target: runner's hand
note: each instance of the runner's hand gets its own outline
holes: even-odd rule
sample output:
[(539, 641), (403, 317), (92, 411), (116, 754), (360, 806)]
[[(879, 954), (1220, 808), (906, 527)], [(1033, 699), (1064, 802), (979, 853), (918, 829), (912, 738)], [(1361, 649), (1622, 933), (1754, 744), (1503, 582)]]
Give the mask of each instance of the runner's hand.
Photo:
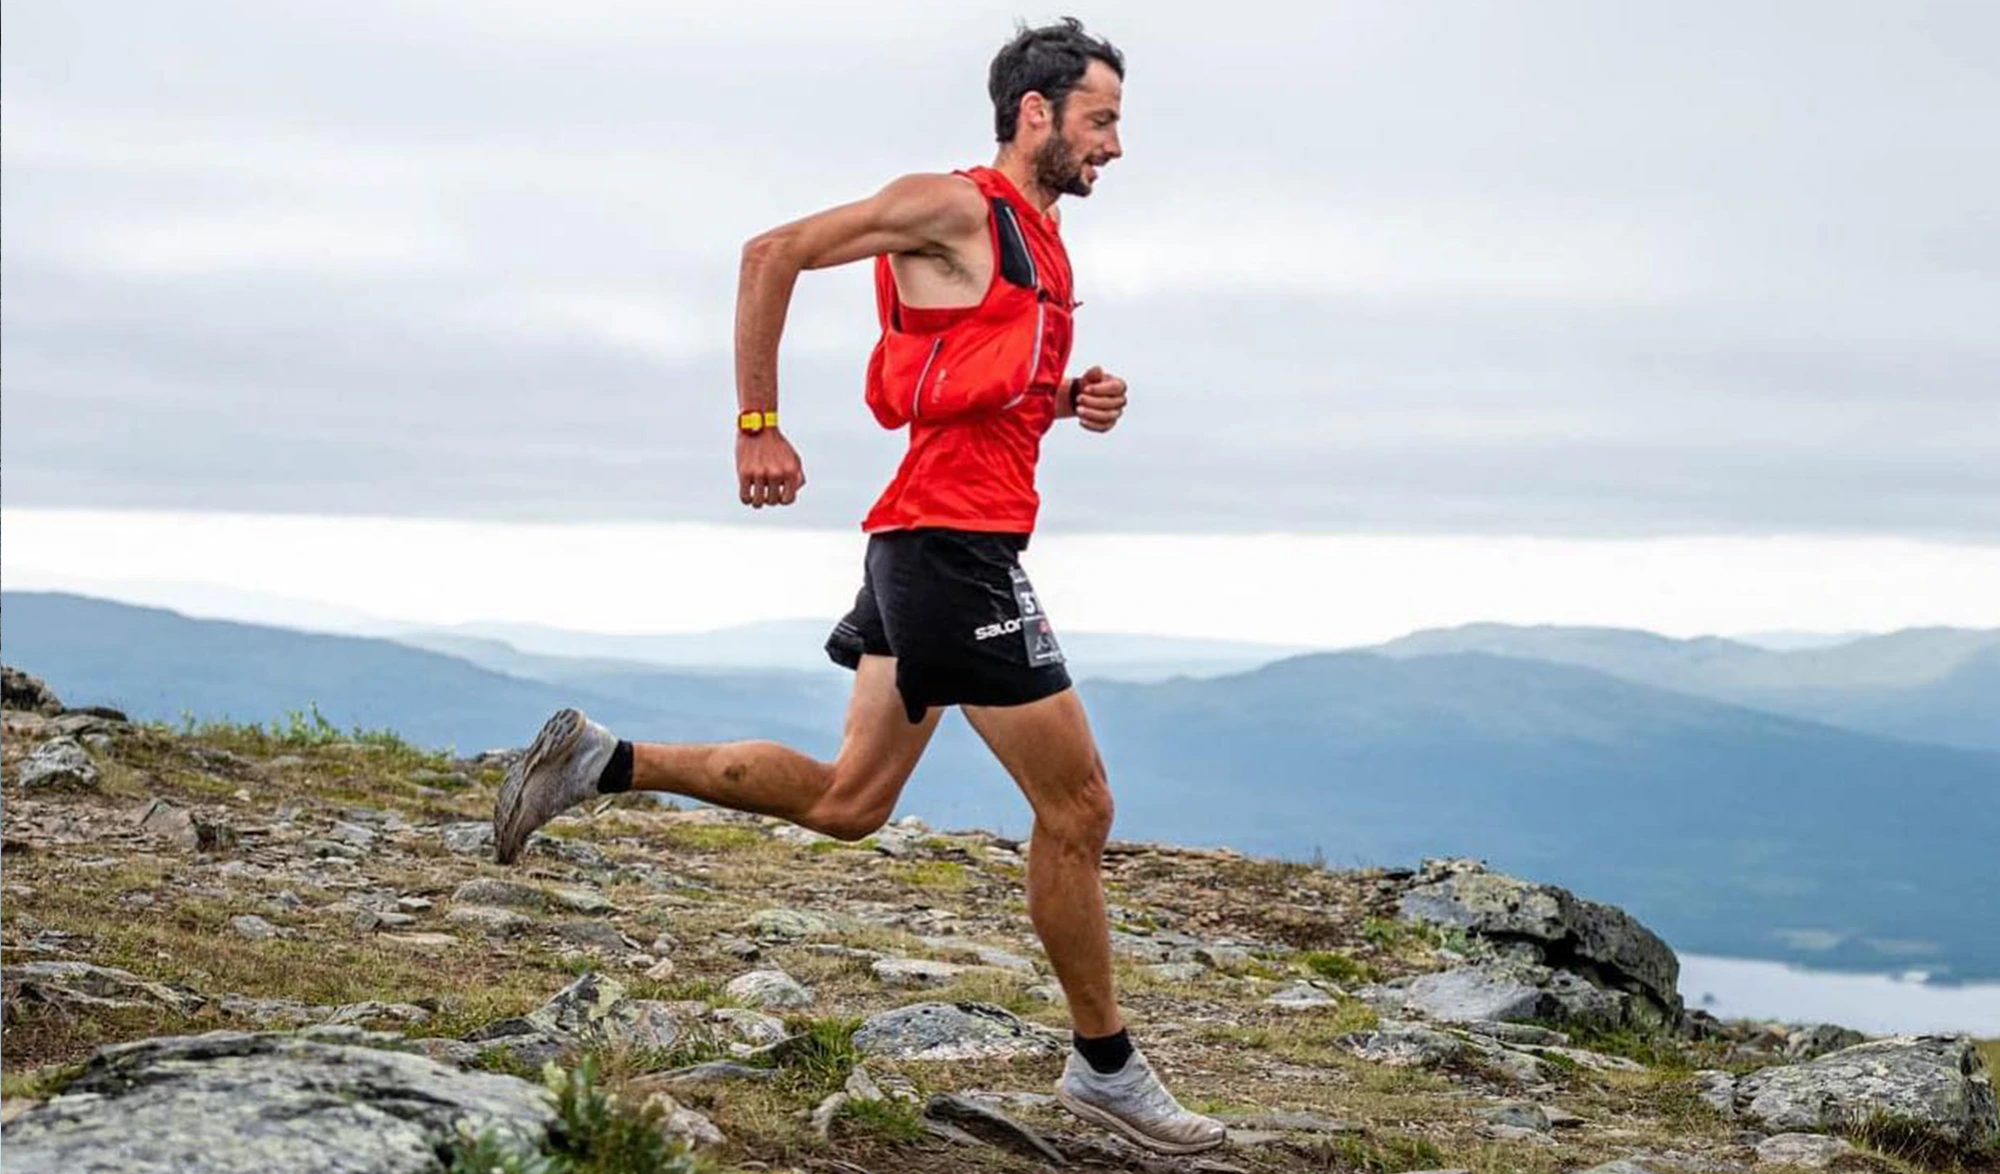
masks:
[(1085, 429), (1101, 432), (1109, 431), (1118, 421), (1126, 407), (1127, 397), (1127, 384), (1122, 378), (1106, 374), (1100, 366), (1092, 366), (1081, 376), (1076, 397), (1075, 414)]
[(739, 433), (736, 442), (736, 460), (740, 501), (754, 508), (792, 504), (805, 483), (801, 459), (789, 441), (773, 428), (752, 435)]

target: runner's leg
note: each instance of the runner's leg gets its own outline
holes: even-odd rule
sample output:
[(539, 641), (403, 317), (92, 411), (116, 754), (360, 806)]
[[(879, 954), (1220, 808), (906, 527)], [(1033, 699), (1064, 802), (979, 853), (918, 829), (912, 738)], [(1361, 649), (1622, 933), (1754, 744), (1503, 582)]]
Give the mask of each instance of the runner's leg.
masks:
[(1110, 947), (1101, 876), (1101, 857), (1113, 819), (1113, 805), (1103, 766), (1080, 701), (1073, 687), (1031, 703), (1002, 707), (962, 706), (967, 718), (1025, 794), (1035, 814), (1027, 871), (1027, 900), (1032, 921), (1064, 989), (1075, 1031), (1088, 1038), (1112, 1035), (1123, 1027), (1113, 987)]
[(723, 807), (776, 816), (844, 840), (859, 840), (880, 828), (892, 812), (899, 795), (932, 736), (943, 709), (930, 707), (920, 723), (910, 723), (897, 687), (894, 657), (865, 655), (857, 668), (841, 746), (834, 761), (825, 763), (770, 740), (699, 744), (634, 743), (632, 789), (680, 794)]

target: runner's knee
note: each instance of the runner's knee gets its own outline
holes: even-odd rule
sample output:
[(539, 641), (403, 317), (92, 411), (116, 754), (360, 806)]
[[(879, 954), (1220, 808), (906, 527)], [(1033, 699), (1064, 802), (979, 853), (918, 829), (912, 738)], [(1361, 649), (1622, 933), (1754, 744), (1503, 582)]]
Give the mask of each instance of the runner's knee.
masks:
[(879, 771), (860, 777), (844, 774), (837, 764), (830, 785), (805, 822), (807, 826), (826, 835), (850, 842), (861, 840), (879, 830), (888, 820), (907, 774)]
[(1101, 853), (1108, 839), (1115, 812), (1113, 798), (1100, 761), (1082, 784), (1066, 792), (1060, 799), (1044, 803), (1036, 812), (1038, 839), (1046, 835), (1060, 850), (1073, 850), (1095, 856)]
[(840, 804), (815, 809), (807, 826), (823, 834), (848, 842), (859, 841), (874, 833), (885, 825), (892, 808), (873, 804), (866, 805)]

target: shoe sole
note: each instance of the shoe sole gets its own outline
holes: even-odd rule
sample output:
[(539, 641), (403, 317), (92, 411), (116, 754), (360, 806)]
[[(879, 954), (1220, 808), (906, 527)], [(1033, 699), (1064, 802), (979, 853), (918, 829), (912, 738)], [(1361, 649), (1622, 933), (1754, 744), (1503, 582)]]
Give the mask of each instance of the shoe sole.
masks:
[(1219, 1147), (1228, 1139), (1226, 1133), (1212, 1142), (1184, 1143), (1170, 1142), (1147, 1135), (1117, 1116), (1073, 1097), (1059, 1087), (1056, 1093), (1059, 1104), (1084, 1120), (1110, 1129), (1123, 1135), (1141, 1146), (1158, 1152), (1170, 1154), (1188, 1154), (1202, 1152)]
[(519, 836), (519, 842), (509, 845), (505, 834), (518, 819), (535, 775), (552, 754), (559, 757), (571, 751), (586, 729), (586, 717), (577, 709), (565, 708), (552, 715), (545, 723), (529, 747), (509, 771), (496, 805), (495, 834), (496, 861), (509, 865), (519, 856), (533, 830)]

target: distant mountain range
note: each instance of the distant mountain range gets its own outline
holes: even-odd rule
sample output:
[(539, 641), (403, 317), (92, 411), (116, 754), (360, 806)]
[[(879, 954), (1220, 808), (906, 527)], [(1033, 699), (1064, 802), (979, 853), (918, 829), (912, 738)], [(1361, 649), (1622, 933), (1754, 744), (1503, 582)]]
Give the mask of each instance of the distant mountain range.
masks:
[[(1092, 681), (1084, 692), (1119, 798), (1117, 834), (1356, 863), (1415, 863), (1422, 855), (1467, 854), (1628, 907), (1681, 949), (1883, 971), (1915, 967), (1954, 978), (2000, 978), (2000, 932), (1990, 914), (1991, 852), (2000, 839), (2000, 754), (1894, 739), (1778, 713), (1772, 698), (1873, 698), (1868, 721), (1979, 730), (1978, 699), (1996, 697), (1988, 633), (1910, 633), (1782, 654), (1725, 641), (1674, 641), (1639, 633), (1484, 627), (1418, 635), (1375, 650), (1295, 656), (1237, 674), (1146, 682)], [(118, 704), (140, 717), (176, 720), (182, 711), (260, 720), (314, 700), (336, 723), (393, 728), (418, 741), (469, 751), (524, 742), (553, 707), (575, 702), (632, 738), (666, 740), (777, 737), (823, 757), (836, 749), (847, 680), (840, 673), (683, 669), (532, 654), (486, 638), (454, 655), (371, 639), (190, 619), (168, 612), (58, 594), (8, 593), (0, 603), (0, 648), (8, 662), (43, 676), (72, 704)], [(947, 721), (903, 805), (945, 825), (1027, 830), (1027, 808), (960, 720)], [(1694, 687), (1754, 692), (1758, 708), (1695, 694)], [(1644, 673), (1672, 681), (1678, 689), (1632, 679)]]
[(1832, 646), (1779, 651), (1715, 637), (1675, 640), (1640, 631), (1565, 627), (1520, 627), (1480, 624), (1420, 632), (1372, 649), (1383, 655), (1402, 658), (1455, 653), (1480, 653), (1589, 668), (1630, 681), (1889, 736), (1985, 750), (2000, 750), (2000, 630), (1918, 629), (1848, 640)]

